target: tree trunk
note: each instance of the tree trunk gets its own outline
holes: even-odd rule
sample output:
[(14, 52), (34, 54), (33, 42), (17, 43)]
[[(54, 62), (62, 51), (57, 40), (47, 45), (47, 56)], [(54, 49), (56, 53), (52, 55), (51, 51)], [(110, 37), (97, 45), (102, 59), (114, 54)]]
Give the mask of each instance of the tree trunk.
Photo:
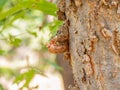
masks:
[[(62, 54), (58, 54), (57, 57), (57, 61), (58, 63), (64, 70), (60, 72), (62, 74), (63, 78), (64, 86), (65, 90), (69, 90), (69, 87), (68, 89), (69, 85), (74, 85), (73, 74), (72, 75), (72, 70), (67, 60), (63, 60), (63, 55)], [(64, 62), (64, 63), (63, 64), (63, 62)]]
[(59, 11), (63, 13), (62, 14), (58, 14), (59, 19), (65, 20), (69, 21), (69, 49), (71, 60), (72, 69), (73, 69), (74, 78), (76, 82), (76, 87), (70, 88), (73, 90), (120, 90), (120, 39), (120, 0), (59, 0), (58, 3)]

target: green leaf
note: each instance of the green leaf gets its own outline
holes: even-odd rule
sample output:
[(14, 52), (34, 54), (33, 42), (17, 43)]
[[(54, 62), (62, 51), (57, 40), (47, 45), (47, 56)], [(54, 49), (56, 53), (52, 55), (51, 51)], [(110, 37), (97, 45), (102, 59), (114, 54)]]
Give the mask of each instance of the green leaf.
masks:
[(37, 32), (34, 32), (27, 30), (27, 32), (35, 37), (39, 36), (37, 34)]
[(32, 69), (30, 69), (30, 70), (22, 74), (21, 74), (15, 78), (14, 83), (18, 83), (24, 80), (25, 80), (25, 82), (23, 86), (24, 87), (28, 87), (28, 86), (30, 82), (34, 76), (35, 75), (35, 71)]
[(50, 30), (53, 37), (55, 35), (59, 27), (59, 26), (63, 24), (63, 22), (58, 20), (53, 20), (55, 21), (49, 23), (44, 27), (49, 27)]
[(3, 26), (1, 31), (8, 27), (8, 26), (12, 25), (13, 22), (19, 18), (21, 18), (25, 13), (26, 12), (22, 11), (18, 13), (14, 16), (10, 18), (10, 21), (8, 18)]
[(16, 38), (10, 43), (13, 44), (15, 46), (20, 46), (20, 45), (22, 41), (21, 39), (17, 38)]
[(17, 75), (19, 73), (17, 71), (6, 67), (0, 67), (0, 75), (5, 75), (10, 76)]
[(6, 51), (4, 50), (0, 50), (0, 55), (5, 55), (6, 53)]
[(3, 7), (8, 0), (0, 0), (0, 9)]
[(26, 73), (26, 84), (25, 82), (24, 87), (27, 87), (34, 76), (35, 74), (34, 70), (31, 69), (31, 70)]
[(55, 4), (49, 2), (45, 0), (40, 0), (40, 2), (36, 2), (35, 5), (36, 5), (35, 8), (42, 11), (43, 13), (52, 15), (56, 16), (56, 11), (58, 10)]
[(59, 26), (63, 24), (63, 22), (58, 20), (56, 20), (50, 24), (49, 27), (51, 31), (55, 31), (58, 30)]
[(56, 5), (49, 2), (45, 0), (40, 0), (39, 2), (35, 0), (29, 0), (25, 1), (22, 1), (17, 4), (5, 12), (0, 13), (0, 20), (2, 20), (9, 17), (10, 16), (16, 13), (21, 10), (23, 11), (24, 10), (29, 8), (30, 9), (34, 9), (41, 10), (43, 13), (52, 15), (56, 16), (56, 13), (57, 9)]
[(3, 13), (0, 13), (0, 20), (2, 20), (15, 13), (21, 10), (22, 8), (23, 10), (23, 6), (20, 4), (18, 4), (16, 5), (7, 11)]
[(17, 47), (20, 46), (20, 45), (22, 41), (21, 39), (17, 38), (16, 38), (13, 36), (9, 34), (9, 43), (12, 44), (12, 45)]
[(1, 84), (0, 85), (0, 90), (5, 90)]

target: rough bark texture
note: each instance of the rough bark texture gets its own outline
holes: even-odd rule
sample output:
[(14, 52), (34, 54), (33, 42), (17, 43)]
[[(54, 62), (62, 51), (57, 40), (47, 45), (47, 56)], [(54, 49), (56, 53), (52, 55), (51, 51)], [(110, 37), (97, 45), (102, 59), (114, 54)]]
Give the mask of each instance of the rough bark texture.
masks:
[(60, 10), (58, 14), (59, 19), (64, 20), (68, 20), (70, 24), (69, 25), (69, 50), (71, 57), (71, 62), (75, 81), (78, 88), (74, 87), (73, 86), (72, 90), (120, 90), (120, 0), (59, 0), (58, 2), (58, 6)]

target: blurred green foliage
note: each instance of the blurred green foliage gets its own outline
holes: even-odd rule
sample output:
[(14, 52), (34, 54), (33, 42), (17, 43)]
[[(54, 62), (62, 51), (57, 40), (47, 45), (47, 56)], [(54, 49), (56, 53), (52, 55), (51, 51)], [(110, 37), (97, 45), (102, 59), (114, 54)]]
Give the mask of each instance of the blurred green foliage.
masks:
[[(46, 0), (0, 0), (0, 55), (6, 57), (10, 57), (12, 54), (14, 57), (15, 53), (15, 50), (21, 46), (26, 46), (24, 45), (31, 47), (35, 40), (39, 47), (34, 47), (33, 49), (43, 53), (45, 53), (47, 49), (46, 49), (45, 45), (47, 41), (48, 42), (51, 36), (55, 35), (56, 32), (58, 28), (63, 22), (57, 20), (56, 15), (57, 10), (58, 10), (55, 4), (55, 2), (53, 3), (49, 2)], [(18, 83), (24, 80), (25, 80), (23, 87), (28, 87), (29, 84), (32, 79), (36, 73), (38, 73), (44, 76), (44, 69), (47, 64), (48, 67), (48, 64), (52, 66), (56, 69), (58, 70), (62, 70), (62, 69), (56, 62), (52, 61), (51, 61), (49, 57), (42, 57), (41, 59), (43, 60), (41, 64), (36, 67), (32, 68), (28, 68), (28, 70), (27, 71), (23, 73), (19, 73), (20, 70), (16, 69), (12, 69), (4, 67), (0, 67), (0, 76), (6, 75), (10, 76), (15, 77), (14, 83)], [(0, 90), (4, 90), (1, 84), (0, 85)], [(50, 18), (48, 18), (49, 16), (53, 18), (52, 20), (47, 20)]]
[(35, 71), (32, 69), (31, 69), (26, 72), (22, 74), (21, 74), (15, 78), (15, 79), (14, 83), (18, 83), (24, 80), (25, 80), (25, 82), (23, 86), (24, 87), (28, 87), (28, 86), (30, 82), (34, 76), (35, 75)]
[(0, 70), (0, 76), (3, 75), (5, 75), (6, 77), (6, 75), (10, 77), (12, 75), (13, 76), (17, 76), (18, 73), (17, 70), (10, 69), (10, 68), (1, 67)]
[(4, 90), (3, 86), (0, 84), (0, 90)]

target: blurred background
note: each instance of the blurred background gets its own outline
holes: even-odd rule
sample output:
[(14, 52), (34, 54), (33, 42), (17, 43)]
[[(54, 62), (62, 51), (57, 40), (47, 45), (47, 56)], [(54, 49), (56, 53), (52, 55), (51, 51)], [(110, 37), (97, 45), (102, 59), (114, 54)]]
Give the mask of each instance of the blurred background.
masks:
[(56, 55), (49, 52), (48, 51), (46, 47), (46, 43), (48, 43), (51, 37), (53, 37), (56, 33), (59, 27), (59, 26), (63, 24), (63, 22), (58, 20), (57, 17), (56, 13), (58, 9), (56, 5), (56, 0), (0, 0), (0, 90), (69, 90), (68, 87), (69, 85), (73, 85), (73, 78), (71, 68), (68, 61), (67, 60), (63, 60), (63, 55), (61, 54)]

